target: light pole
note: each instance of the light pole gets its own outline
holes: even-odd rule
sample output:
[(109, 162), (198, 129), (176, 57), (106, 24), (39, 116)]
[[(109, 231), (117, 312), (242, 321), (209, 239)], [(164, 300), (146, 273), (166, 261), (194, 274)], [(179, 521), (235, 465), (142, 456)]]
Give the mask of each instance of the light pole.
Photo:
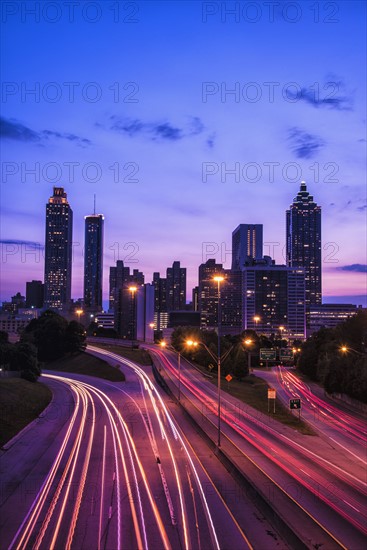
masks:
[(213, 278), (214, 281), (217, 282), (218, 294), (218, 323), (217, 325), (218, 343), (217, 347), (218, 349), (217, 357), (218, 356), (217, 362), (218, 366), (218, 445), (217, 443), (218, 449), (221, 445), (221, 357), (220, 340), (221, 318), (221, 300), (220, 283), (224, 281), (224, 277), (218, 275)]
[(255, 330), (257, 333), (257, 329), (258, 323), (261, 319), (260, 316), (256, 315), (253, 318), (253, 319), (255, 322)]
[(367, 354), (358, 351), (353, 348), (352, 348), (344, 345), (340, 347), (340, 351), (345, 354), (345, 353), (349, 353), (347, 352), (351, 351), (359, 355), (363, 356), (367, 356)]
[[(251, 372), (251, 352), (249, 348), (248, 351), (248, 362), (249, 372)], [(254, 342), (250, 339), (246, 339), (244, 342), (245, 346), (249, 346)]]
[(135, 315), (135, 294), (137, 290), (137, 286), (131, 286), (130, 285), (129, 290), (131, 294), (132, 310), (132, 326), (131, 345), (131, 349), (133, 349), (134, 342), (135, 336), (135, 326), (136, 322)]
[(78, 316), (78, 321), (80, 324), (80, 319), (82, 314), (84, 313), (82, 309), (78, 309), (77, 308), (76, 313)]
[[(170, 349), (178, 354), (178, 400), (180, 403), (181, 391), (181, 352), (176, 350), (173, 346), (167, 345), (166, 341), (161, 341), (160, 344), (161, 347)], [(194, 343), (190, 341), (190, 345), (197, 345), (197, 343)]]

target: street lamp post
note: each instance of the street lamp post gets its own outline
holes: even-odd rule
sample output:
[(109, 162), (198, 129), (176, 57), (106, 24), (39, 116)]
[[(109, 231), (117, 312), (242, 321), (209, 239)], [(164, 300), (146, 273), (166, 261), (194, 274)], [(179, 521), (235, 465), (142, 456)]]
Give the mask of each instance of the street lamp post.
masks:
[(131, 344), (131, 349), (133, 349), (135, 336), (135, 331), (136, 333), (135, 326), (136, 322), (135, 315), (135, 294), (137, 290), (137, 286), (131, 286), (130, 285), (129, 290), (131, 294), (132, 310), (132, 325)]
[(84, 313), (82, 309), (78, 309), (77, 308), (76, 313), (78, 316), (78, 321), (80, 324), (80, 319), (82, 314)]
[(343, 353), (349, 353), (347, 352), (351, 351), (359, 355), (363, 356), (367, 356), (367, 354), (358, 351), (353, 348), (344, 345), (340, 347), (340, 351)]
[[(249, 372), (251, 372), (251, 352), (249, 348), (248, 350), (248, 362)], [(244, 344), (247, 346), (249, 346), (254, 342), (250, 339), (246, 339), (244, 342)]]
[(218, 344), (217, 346), (218, 350), (217, 358), (218, 372), (218, 444), (217, 442), (218, 449), (221, 445), (221, 357), (220, 340), (221, 318), (221, 302), (220, 283), (223, 282), (224, 278), (223, 276), (216, 276), (212, 279), (217, 282), (218, 294), (218, 322), (217, 326)]
[(255, 329), (257, 333), (257, 329), (258, 323), (261, 319), (260, 316), (256, 315), (253, 318), (253, 319), (255, 322)]
[(180, 403), (181, 393), (181, 353), (180, 351), (176, 351), (174, 347), (173, 349), (173, 346), (167, 346), (166, 342), (165, 341), (161, 341), (160, 344), (161, 347), (170, 349), (176, 352), (177, 352), (178, 356), (178, 400)]

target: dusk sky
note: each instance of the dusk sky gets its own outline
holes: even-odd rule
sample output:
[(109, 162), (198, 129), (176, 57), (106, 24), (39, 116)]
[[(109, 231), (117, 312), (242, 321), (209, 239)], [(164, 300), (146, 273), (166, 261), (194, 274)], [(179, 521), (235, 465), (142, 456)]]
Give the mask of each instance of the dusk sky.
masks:
[[(349, 0), (334, 2), (252, 2), (149, 1), (145, 2), (76, 2), (73, 9), (69, 2), (2, 2), (2, 107), (1, 130), (2, 164), (1, 203), (1, 300), (7, 300), (18, 291), (25, 294), (25, 281), (44, 278), (45, 206), (54, 185), (65, 187), (74, 216), (73, 299), (83, 296), (83, 260), (84, 216), (93, 212), (93, 197), (96, 193), (97, 212), (105, 215), (104, 300), (108, 299), (108, 270), (118, 259), (144, 272), (147, 283), (155, 270), (163, 275), (175, 259), (188, 269), (188, 300), (197, 281), (199, 264), (211, 257), (230, 268), (231, 233), (241, 223), (264, 224), (264, 252), (284, 264), (285, 212), (296, 195), (302, 179), (322, 207), (323, 301), (341, 301), (366, 305), (366, 115), (365, 2)], [(26, 13), (38, 6), (39, 14)]]

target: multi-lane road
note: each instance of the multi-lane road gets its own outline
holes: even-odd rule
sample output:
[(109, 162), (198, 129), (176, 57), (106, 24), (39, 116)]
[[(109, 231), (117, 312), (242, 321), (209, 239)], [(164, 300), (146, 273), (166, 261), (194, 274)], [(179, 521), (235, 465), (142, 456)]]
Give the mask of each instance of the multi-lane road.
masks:
[[(53, 400), (41, 417), (1, 451), (0, 549), (158, 549), (282, 549), (287, 547), (247, 498), (232, 508), (219, 486), (227, 473), (175, 401), (167, 397), (153, 380), (149, 368), (144, 368), (111, 352), (90, 346), (88, 350), (121, 367), (126, 375), (126, 382), (114, 383), (99, 379), (68, 374), (46, 373), (43, 378), (53, 391)], [(246, 406), (223, 391), (220, 455), (229, 457), (268, 504), (289, 527), (306, 548), (363, 550), (367, 531), (365, 431), (361, 417), (334, 410), (334, 419), (344, 423), (348, 434), (334, 444), (331, 438), (329, 412), (325, 411), (325, 430), (321, 436), (303, 436)], [(179, 378), (181, 403), (209, 438), (217, 439), (217, 388), (187, 361), (182, 360), (179, 373), (176, 353), (149, 346), (163, 378), (177, 397)], [(265, 374), (280, 392), (300, 393), (313, 410), (310, 390), (288, 372)], [(350, 437), (351, 446), (347, 445), (344, 437)]]
[[(123, 360), (127, 379), (126, 383), (113, 383), (93, 378), (48, 373), (43, 377), (54, 393), (53, 401), (42, 417), (1, 453), (2, 489), (0, 499), (1, 548), (16, 549), (135, 549), (166, 549), (253, 548), (211, 480), (192, 447), (181, 431), (149, 375), (135, 363)], [(113, 356), (114, 363), (122, 363), (119, 357)]]
[[(265, 415), (256, 414), (230, 395), (222, 393), (222, 447), (226, 447), (226, 452), (235, 456), (238, 463), (248, 474), (250, 462), (253, 467), (253, 480), (276, 506), (287, 510), (288, 520), (295, 530), (303, 531), (303, 539), (309, 547), (320, 545), (329, 548), (345, 548), (359, 550), (364, 548), (367, 531), (367, 503), (365, 426), (359, 417), (351, 414), (345, 422), (349, 425), (348, 433), (355, 443), (353, 450), (354, 458), (347, 446), (343, 448), (324, 436), (301, 436), (293, 431), (280, 426)], [(187, 407), (200, 412), (201, 419), (204, 415), (208, 422), (216, 426), (217, 394), (215, 386), (186, 361), (181, 359), (180, 379), (181, 401)], [(155, 353), (170, 383), (177, 384), (178, 373), (176, 353), (156, 349)]]

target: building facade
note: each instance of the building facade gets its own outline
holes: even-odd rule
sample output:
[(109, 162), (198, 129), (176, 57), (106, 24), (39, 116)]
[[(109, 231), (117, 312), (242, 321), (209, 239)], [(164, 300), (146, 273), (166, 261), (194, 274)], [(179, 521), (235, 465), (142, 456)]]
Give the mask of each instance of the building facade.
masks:
[(305, 272), (305, 298), (306, 308), (312, 305), (322, 304), (322, 275), (321, 270), (322, 262), (321, 239), (321, 207), (316, 204), (312, 195), (311, 196), (307, 190), (306, 182), (301, 182), (300, 190), (294, 199), (290, 209), (286, 211), (286, 249), (287, 265), (291, 267), (297, 267), (304, 268)]
[(184, 310), (186, 305), (186, 268), (181, 268), (179, 261), (174, 261), (172, 267), (167, 268), (166, 283), (166, 290), (167, 312), (174, 311)]
[(232, 233), (232, 270), (240, 270), (250, 258), (255, 259), (261, 259), (263, 255), (263, 224), (240, 224)]
[(57, 309), (66, 309), (70, 306), (71, 294), (72, 260), (72, 231), (73, 217), (72, 210), (68, 202), (66, 193), (62, 187), (54, 187), (53, 194), (50, 198), (46, 207), (45, 261), (44, 294), (44, 304), (46, 308)]
[(215, 259), (208, 259), (206, 263), (201, 264), (199, 267), (198, 306), (201, 317), (201, 327), (205, 329), (212, 329), (218, 326), (218, 288), (217, 284), (213, 279), (216, 275), (224, 276), (223, 264), (216, 264)]
[(84, 307), (88, 310), (97, 312), (102, 310), (102, 297), (103, 275), (103, 241), (104, 219), (103, 215), (98, 214), (94, 214), (85, 217), (85, 237), (84, 260)]
[(26, 308), (42, 308), (44, 301), (44, 286), (42, 282), (37, 280), (33, 280), (30, 282), (26, 282)]
[(303, 268), (292, 268), (276, 264), (267, 256), (263, 260), (254, 262), (245, 266), (242, 272), (242, 294), (243, 298), (242, 305), (242, 328), (255, 330), (268, 336), (279, 331), (281, 326), (284, 331), (284, 336), (290, 339), (305, 339), (305, 277)]

